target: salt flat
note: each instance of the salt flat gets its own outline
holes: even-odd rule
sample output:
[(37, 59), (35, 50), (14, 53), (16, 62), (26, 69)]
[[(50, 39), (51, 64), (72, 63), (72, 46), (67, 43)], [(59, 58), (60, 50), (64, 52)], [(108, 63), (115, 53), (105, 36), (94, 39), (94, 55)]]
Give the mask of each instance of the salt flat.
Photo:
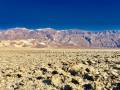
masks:
[(18, 48), (0, 48), (0, 90), (120, 90), (120, 49), (46, 49)]

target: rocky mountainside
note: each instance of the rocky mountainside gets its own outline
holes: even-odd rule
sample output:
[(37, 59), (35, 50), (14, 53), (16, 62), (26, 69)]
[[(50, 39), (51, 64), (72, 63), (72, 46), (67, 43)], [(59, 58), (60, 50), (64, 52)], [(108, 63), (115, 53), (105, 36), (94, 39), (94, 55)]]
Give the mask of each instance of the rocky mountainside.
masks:
[(111, 30), (98, 32), (94, 32), (81, 30), (76, 29), (64, 30), (57, 30), (50, 28), (38, 29), (32, 30), (24, 28), (14, 28), (12, 29), (4, 30), (0, 31), (0, 41), (1, 39), (0, 46), (3, 47), (36, 47), (41, 48), (45, 47), (52, 48), (120, 48), (120, 31), (118, 30)]

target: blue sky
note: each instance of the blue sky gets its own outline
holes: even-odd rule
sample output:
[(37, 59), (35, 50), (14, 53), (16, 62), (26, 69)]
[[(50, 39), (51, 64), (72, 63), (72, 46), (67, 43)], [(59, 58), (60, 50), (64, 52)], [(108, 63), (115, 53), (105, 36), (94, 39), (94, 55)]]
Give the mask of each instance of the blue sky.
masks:
[(18, 27), (37, 28), (44, 28), (49, 27), (59, 29), (77, 28), (91, 30), (96, 30), (115, 29), (120, 29), (120, 0), (0, 0), (0, 28), (9, 28)]

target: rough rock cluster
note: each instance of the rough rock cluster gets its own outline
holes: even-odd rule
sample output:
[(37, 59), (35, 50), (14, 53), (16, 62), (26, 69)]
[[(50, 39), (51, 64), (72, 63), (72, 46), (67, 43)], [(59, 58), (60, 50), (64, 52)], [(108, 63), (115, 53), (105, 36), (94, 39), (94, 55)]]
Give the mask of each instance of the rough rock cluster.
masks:
[(0, 53), (0, 90), (120, 90), (120, 51), (112, 50), (104, 51), (106, 50), (100, 51), (102, 50), (1, 50)]

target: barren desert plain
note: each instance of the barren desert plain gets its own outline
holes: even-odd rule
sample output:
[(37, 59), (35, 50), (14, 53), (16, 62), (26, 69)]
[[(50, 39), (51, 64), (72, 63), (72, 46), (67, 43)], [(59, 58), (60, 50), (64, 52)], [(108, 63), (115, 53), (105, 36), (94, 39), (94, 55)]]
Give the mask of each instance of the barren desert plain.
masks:
[(0, 90), (120, 90), (120, 50), (118, 49), (38, 49), (22, 48), (16, 49), (0, 48)]

